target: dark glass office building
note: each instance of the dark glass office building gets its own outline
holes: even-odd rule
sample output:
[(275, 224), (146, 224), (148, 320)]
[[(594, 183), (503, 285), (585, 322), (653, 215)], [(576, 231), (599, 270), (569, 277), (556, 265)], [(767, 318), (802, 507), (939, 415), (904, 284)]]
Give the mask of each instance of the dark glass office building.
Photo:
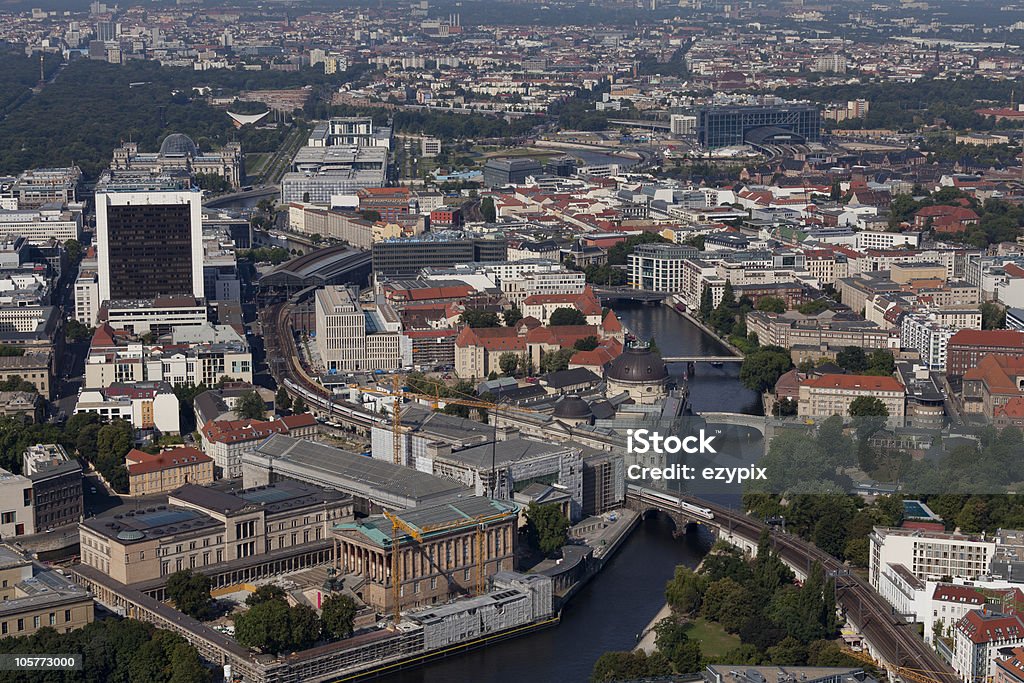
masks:
[(192, 191), (129, 191), (97, 192), (97, 246), (100, 300), (142, 300), (170, 296), (203, 297), (201, 193)]
[(704, 107), (698, 111), (698, 140), (704, 147), (711, 148), (773, 142), (797, 144), (820, 141), (820, 111), (815, 105), (782, 105), (778, 106), (746, 106)]
[(374, 243), (372, 249), (372, 264), (374, 273), (392, 277), (413, 277), (426, 267), (447, 268), (466, 263), (503, 261), (507, 259), (507, 241), (503, 238), (493, 238), (469, 236), (459, 231), (445, 231), (434, 233), (426, 233), (415, 237), (390, 239)]

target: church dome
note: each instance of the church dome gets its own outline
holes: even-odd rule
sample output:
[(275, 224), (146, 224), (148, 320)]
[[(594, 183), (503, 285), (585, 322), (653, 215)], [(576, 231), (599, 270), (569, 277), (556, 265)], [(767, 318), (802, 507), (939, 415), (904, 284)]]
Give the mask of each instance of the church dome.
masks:
[(607, 371), (607, 378), (614, 381), (634, 383), (656, 383), (665, 380), (668, 376), (666, 366), (660, 355), (646, 346), (631, 346), (624, 350), (622, 354), (612, 362)]
[(559, 399), (555, 404), (552, 415), (556, 418), (573, 419), (577, 420), (588, 419), (592, 416), (592, 411), (588, 403), (578, 395), (567, 395)]
[(159, 152), (160, 156), (169, 157), (182, 157), (189, 156), (194, 157), (198, 156), (198, 148), (192, 139), (184, 134), (176, 133), (167, 136), (162, 143)]

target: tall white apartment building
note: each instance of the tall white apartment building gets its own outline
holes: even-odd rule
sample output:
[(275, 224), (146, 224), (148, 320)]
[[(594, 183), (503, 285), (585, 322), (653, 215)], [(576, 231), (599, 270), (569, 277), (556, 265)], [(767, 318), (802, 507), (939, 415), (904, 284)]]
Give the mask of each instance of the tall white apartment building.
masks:
[(875, 527), (869, 538), (870, 544), (869, 577), (871, 584), (876, 590), (880, 589), (883, 570), (887, 565), (903, 565), (917, 578), (923, 580), (935, 580), (947, 577), (975, 580), (980, 576), (988, 573), (997, 544), (995, 540), (984, 536), (887, 527)]

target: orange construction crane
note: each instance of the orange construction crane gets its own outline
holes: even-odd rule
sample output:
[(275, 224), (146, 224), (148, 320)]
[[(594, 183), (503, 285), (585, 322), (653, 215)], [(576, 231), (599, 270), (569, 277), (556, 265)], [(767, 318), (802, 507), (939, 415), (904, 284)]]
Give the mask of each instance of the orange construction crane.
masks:
[(475, 595), (482, 595), (486, 587), (484, 555), (485, 526), (489, 523), (503, 519), (507, 516), (507, 512), (480, 515), (470, 518), (418, 528), (408, 523), (397, 514), (385, 510), (383, 514), (392, 523), (391, 566), (391, 581), (394, 623), (399, 624), (401, 619), (400, 611), (401, 587), (400, 555), (401, 543), (400, 530), (405, 532), (418, 543), (422, 543), (424, 535), (465, 526), (470, 523), (475, 525), (477, 546), (476, 557), (476, 574)]
[(956, 675), (949, 672), (935, 672), (885, 664), (877, 661), (866, 651), (858, 651), (848, 647), (843, 647), (842, 650), (846, 655), (875, 667), (885, 669), (894, 676), (915, 683), (950, 683), (949, 681), (935, 676), (947, 676), (955, 679)]
[[(433, 396), (401, 388), (399, 375), (392, 375), (391, 390), (353, 384), (350, 387), (366, 393), (384, 396), (392, 396), (394, 400), (392, 407), (392, 434), (393, 460), (394, 464), (404, 464), (402, 455), (403, 451), (400, 438), (401, 432), (401, 417), (400, 400), (404, 398), (418, 399), (430, 402), (432, 409), (437, 410), (440, 403), (459, 405), (486, 410), (491, 410), (495, 412), (494, 425), (497, 429), (497, 415), (500, 409), (526, 413), (535, 413), (540, 412), (531, 409), (512, 405), (496, 403), (474, 399)], [(496, 485), (492, 477), (492, 487), (491, 496)]]

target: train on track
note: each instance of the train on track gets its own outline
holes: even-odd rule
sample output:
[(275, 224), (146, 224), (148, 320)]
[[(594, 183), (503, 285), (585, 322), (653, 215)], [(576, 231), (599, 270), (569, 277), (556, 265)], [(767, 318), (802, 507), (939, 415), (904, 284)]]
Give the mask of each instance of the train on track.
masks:
[(688, 502), (668, 492), (662, 492), (640, 486), (636, 484), (628, 484), (627, 489), (644, 499), (644, 498), (651, 499), (661, 502), (665, 506), (676, 508), (683, 512), (686, 512), (708, 520), (713, 520), (715, 516), (712, 510)]

